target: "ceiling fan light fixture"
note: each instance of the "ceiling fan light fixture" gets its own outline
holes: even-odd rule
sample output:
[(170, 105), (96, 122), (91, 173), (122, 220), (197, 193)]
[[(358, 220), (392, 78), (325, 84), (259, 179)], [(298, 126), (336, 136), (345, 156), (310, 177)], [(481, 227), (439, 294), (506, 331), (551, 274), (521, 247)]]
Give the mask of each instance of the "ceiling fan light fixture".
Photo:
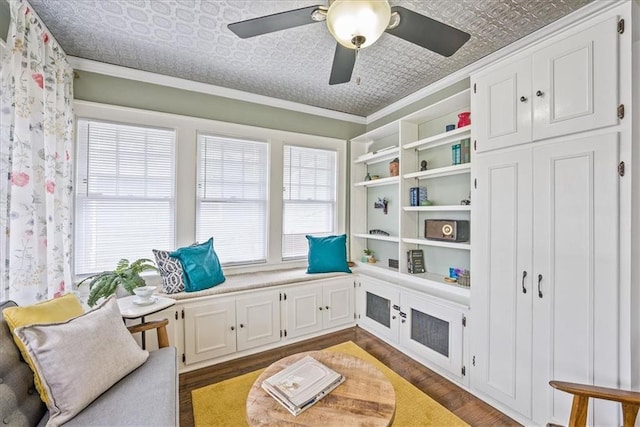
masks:
[(337, 42), (343, 46), (352, 49), (357, 49), (367, 47), (374, 43), (382, 34), (389, 25), (391, 14), (389, 3), (385, 0), (336, 0), (331, 3), (328, 11), (326, 20), (328, 29)]

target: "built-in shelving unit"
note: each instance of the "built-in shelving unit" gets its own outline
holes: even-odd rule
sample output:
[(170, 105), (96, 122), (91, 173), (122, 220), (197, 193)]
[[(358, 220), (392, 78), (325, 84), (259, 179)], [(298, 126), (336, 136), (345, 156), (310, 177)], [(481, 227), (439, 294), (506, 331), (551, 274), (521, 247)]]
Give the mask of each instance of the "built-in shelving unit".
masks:
[[(436, 293), (446, 295), (449, 288), (456, 287), (456, 301), (460, 292), (468, 294), (468, 288), (458, 286), (445, 279), (449, 273), (449, 268), (469, 269), (471, 244), (467, 242), (433, 240), (424, 238), (424, 224), (427, 219), (446, 219), (468, 221), (472, 207), (469, 203), (471, 175), (471, 163), (453, 164), (452, 146), (470, 138), (472, 126), (468, 125), (446, 132), (447, 125), (458, 123), (458, 114), (470, 109), (470, 90), (466, 89), (420, 110), (352, 139), (351, 144), (351, 224), (350, 255), (353, 260), (360, 260), (364, 248), (372, 250), (378, 262), (368, 265), (368, 270), (389, 271), (389, 259), (398, 260), (397, 273), (412, 281), (425, 282), (425, 289), (441, 289)], [(427, 272), (423, 274), (409, 274), (407, 266), (407, 251), (413, 249), (423, 249)], [(410, 191), (411, 187), (426, 187), (430, 204), (423, 206), (411, 206)], [(399, 176), (391, 176), (387, 164), (397, 158), (400, 163)], [(378, 208), (381, 200), (388, 202), (387, 213)], [(383, 230), (390, 235), (370, 234), (375, 229)], [(366, 175), (379, 177), (378, 179), (364, 180)], [(425, 160), (429, 166), (423, 171)]]

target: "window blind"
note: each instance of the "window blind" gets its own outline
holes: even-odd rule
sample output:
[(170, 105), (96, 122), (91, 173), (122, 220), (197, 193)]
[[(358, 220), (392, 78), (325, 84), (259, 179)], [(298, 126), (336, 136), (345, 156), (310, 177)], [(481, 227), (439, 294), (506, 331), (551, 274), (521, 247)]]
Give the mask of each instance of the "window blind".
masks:
[(197, 240), (201, 242), (213, 237), (215, 250), (222, 264), (232, 264), (262, 262), (266, 261), (267, 247), (268, 156), (268, 146), (265, 142), (235, 139), (205, 134), (198, 134), (199, 163), (198, 182), (198, 200), (196, 234)]
[(283, 173), (284, 191), (282, 257), (286, 259), (302, 258), (307, 256), (308, 244), (305, 235), (310, 234), (316, 236), (329, 235), (335, 233), (336, 216), (337, 172), (337, 155), (335, 151), (284, 145)]
[(75, 255), (74, 259), (75, 273), (80, 275), (113, 269), (122, 257), (133, 261), (140, 258), (153, 258), (152, 249), (174, 249), (174, 167), (175, 131), (171, 130), (78, 119), (78, 151), (76, 197)]

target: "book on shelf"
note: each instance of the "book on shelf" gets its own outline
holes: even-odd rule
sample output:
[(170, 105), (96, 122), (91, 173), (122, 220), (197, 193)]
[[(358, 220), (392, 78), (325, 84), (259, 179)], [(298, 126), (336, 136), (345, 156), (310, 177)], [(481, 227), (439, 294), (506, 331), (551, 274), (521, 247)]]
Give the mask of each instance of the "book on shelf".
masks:
[(342, 383), (346, 378), (310, 356), (306, 356), (263, 381), (262, 388), (292, 414), (296, 416), (316, 403)]
[(408, 271), (411, 274), (425, 273), (424, 260), (424, 255), (423, 250), (419, 249), (416, 249), (407, 251)]

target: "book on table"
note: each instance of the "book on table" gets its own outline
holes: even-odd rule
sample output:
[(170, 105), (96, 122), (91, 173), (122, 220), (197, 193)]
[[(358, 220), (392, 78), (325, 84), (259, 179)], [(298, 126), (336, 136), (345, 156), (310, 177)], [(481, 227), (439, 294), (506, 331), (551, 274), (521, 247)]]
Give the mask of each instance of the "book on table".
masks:
[(333, 390), (345, 380), (344, 376), (338, 373), (310, 356), (306, 356), (279, 372), (263, 381), (262, 388), (295, 416), (306, 410)]

